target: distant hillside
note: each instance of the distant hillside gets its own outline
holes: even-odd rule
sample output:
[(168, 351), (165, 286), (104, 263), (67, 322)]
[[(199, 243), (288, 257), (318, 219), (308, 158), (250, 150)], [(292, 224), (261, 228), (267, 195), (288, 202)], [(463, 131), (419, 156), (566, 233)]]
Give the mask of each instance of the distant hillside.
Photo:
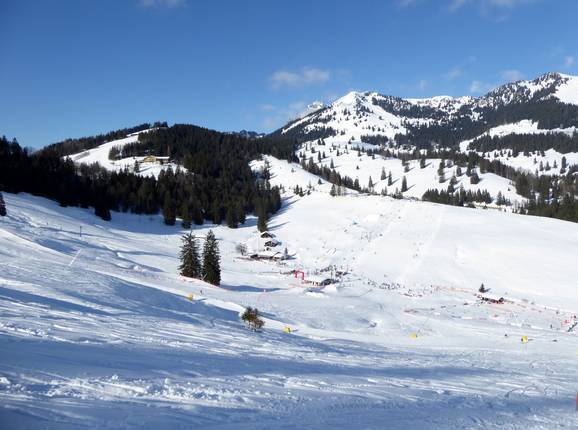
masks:
[[(255, 213), (263, 220), (280, 208), (280, 197), (278, 188), (268, 186), (266, 179), (258, 180), (248, 164), (265, 153), (286, 159), (294, 159), (294, 145), (291, 140), (275, 138), (251, 139), (185, 124), (169, 126), (158, 122), (155, 129), (148, 124), (86, 138), (66, 140), (31, 155), (22, 150), (17, 143), (11, 143), (4, 139), (0, 143), (0, 164), (9, 167), (0, 171), (0, 188), (12, 192), (23, 191), (57, 200), (63, 206), (93, 206), (96, 214), (104, 219), (110, 219), (112, 211), (153, 214), (162, 211), (166, 224), (175, 224), (177, 217), (182, 219), (184, 225), (201, 224), (206, 220), (219, 224), (224, 221), (232, 228), (244, 223), (248, 213)], [(154, 175), (141, 175), (136, 162), (148, 155), (169, 158), (174, 163), (166, 165)], [(119, 161), (121, 168), (109, 168)], [(75, 149), (83, 149), (77, 153), (70, 153)], [(118, 139), (109, 141), (112, 136)]]
[(63, 141), (48, 145), (42, 149), (42, 151), (51, 152), (57, 155), (62, 156), (68, 155), (94, 148), (104, 143), (123, 138), (131, 134), (139, 132), (147, 129), (167, 126), (167, 122), (156, 122), (152, 125), (149, 123), (145, 123), (132, 127), (125, 128), (93, 136), (77, 138), (70, 138)]

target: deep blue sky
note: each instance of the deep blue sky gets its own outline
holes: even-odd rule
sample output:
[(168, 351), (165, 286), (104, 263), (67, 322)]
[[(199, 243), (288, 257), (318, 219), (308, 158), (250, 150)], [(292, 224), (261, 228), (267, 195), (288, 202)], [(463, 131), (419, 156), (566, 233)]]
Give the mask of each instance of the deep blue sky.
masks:
[(68, 137), (80, 137), (153, 120), (191, 123), (217, 129), (271, 131), (314, 100), (330, 101), (350, 90), (368, 90), (408, 97), (423, 97), (442, 94), (457, 95), (478, 95), (498, 84), (516, 78), (533, 78), (549, 70), (578, 75), (578, 1), (572, 0), (316, 0), (36, 0), (0, 0), (0, 134), (16, 138), (25, 146), (38, 147)]

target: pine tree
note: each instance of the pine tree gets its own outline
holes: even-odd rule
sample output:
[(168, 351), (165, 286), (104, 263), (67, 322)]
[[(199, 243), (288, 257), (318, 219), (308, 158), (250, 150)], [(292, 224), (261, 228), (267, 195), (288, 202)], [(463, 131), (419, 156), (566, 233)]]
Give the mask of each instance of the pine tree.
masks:
[(188, 204), (184, 203), (182, 207), (182, 227), (185, 229), (190, 229), (192, 220)]
[(6, 206), (3, 197), (2, 193), (0, 191), (0, 216), (5, 216), (7, 215)]
[(111, 214), (109, 209), (104, 198), (105, 197), (99, 197), (95, 203), (95, 215), (106, 221), (110, 221), (111, 219)]
[(383, 166), (381, 171), (381, 175), (380, 179), (382, 180), (385, 180), (387, 176), (385, 170), (385, 169)]
[(230, 228), (237, 228), (238, 226), (238, 222), (236, 214), (235, 208), (233, 205), (229, 205), (227, 209), (226, 215), (225, 219), (226, 219), (227, 226)]
[(401, 191), (402, 193), (407, 191), (408, 187), (407, 185), (407, 181), (405, 176), (403, 176), (402, 181), (401, 187)]
[(424, 169), (426, 166), (426, 161), (425, 157), (421, 157), (420, 160), (420, 169)]
[(171, 225), (169, 226), (175, 225), (176, 220), (176, 216), (174, 204), (171, 198), (170, 193), (166, 192), (164, 198), (163, 211), (164, 221), (166, 225)]
[(179, 267), (180, 274), (187, 277), (196, 278), (201, 278), (201, 269), (199, 255), (198, 244), (196, 238), (190, 233), (183, 236), (180, 256), (181, 264)]
[(392, 176), (391, 172), (389, 172), (388, 177), (388, 179), (387, 186), (391, 186), (393, 185)]
[[(256, 213), (258, 218), (257, 223), (257, 227), (260, 233), (261, 232), (267, 231), (268, 227), (267, 226), (267, 215), (265, 207), (263, 203), (259, 203), (256, 209)], [(300, 191), (296, 189), (296, 193), (297, 195)]]
[(211, 229), (207, 235), (204, 246), (203, 251), (202, 278), (207, 282), (216, 286), (220, 285), (221, 275), (219, 250), (217, 241)]
[(441, 183), (445, 182), (445, 176), (444, 171), (445, 163), (443, 159), (442, 159), (438, 167), (437, 173), (439, 178), (439, 182)]

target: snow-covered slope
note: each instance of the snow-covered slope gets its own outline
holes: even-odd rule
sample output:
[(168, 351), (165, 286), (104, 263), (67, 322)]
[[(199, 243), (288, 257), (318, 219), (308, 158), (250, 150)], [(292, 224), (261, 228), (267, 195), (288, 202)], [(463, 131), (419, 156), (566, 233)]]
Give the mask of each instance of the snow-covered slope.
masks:
[[(537, 170), (539, 175), (556, 175), (561, 174), (562, 166), (562, 159), (565, 158), (568, 165), (578, 165), (578, 152), (561, 153), (553, 149), (548, 149), (543, 154), (538, 151), (526, 154), (520, 152), (515, 156), (510, 155), (511, 151), (491, 151), (488, 153), (476, 152), (480, 155), (491, 160), (497, 160), (506, 165), (511, 166), (517, 169), (522, 169), (533, 173)], [(543, 129), (539, 128), (537, 122), (528, 120), (523, 120), (516, 123), (511, 123), (498, 126), (490, 129), (476, 138), (462, 141), (459, 146), (462, 152), (467, 152), (471, 151), (470, 144), (481, 138), (486, 136), (493, 137), (502, 137), (512, 135), (550, 135), (555, 134), (571, 136), (578, 135), (578, 128), (573, 126), (566, 128)], [(547, 169), (538, 170), (541, 163), (543, 166), (548, 165)]]
[[(479, 173), (480, 182), (472, 184), (463, 167), (461, 169), (454, 165), (444, 168), (444, 181), (440, 182), (438, 171), (441, 159), (428, 159), (424, 168), (420, 168), (420, 160), (408, 160), (407, 169), (400, 158), (386, 158), (379, 156), (370, 156), (365, 152), (356, 150), (359, 148), (365, 149), (371, 146), (359, 142), (326, 145), (321, 145), (316, 141), (302, 145), (298, 153), (304, 155), (307, 160), (312, 159), (316, 164), (327, 167), (333, 167), (339, 174), (358, 180), (361, 188), (369, 188), (370, 179), (373, 186), (373, 192), (378, 194), (385, 193), (392, 195), (396, 190), (400, 192), (404, 176), (407, 183), (408, 190), (403, 193), (403, 197), (421, 199), (425, 192), (430, 189), (447, 190), (451, 180), (455, 179), (454, 189), (463, 187), (465, 191), (470, 190), (474, 192), (487, 190), (495, 200), (499, 192), (512, 203), (521, 203), (526, 200), (516, 193), (515, 186), (507, 179), (492, 173)], [(319, 153), (326, 155), (319, 163), (318, 158)], [(389, 174), (391, 174), (391, 185), (389, 185)], [(383, 171), (387, 177), (382, 179)]]
[[(571, 329), (578, 308), (577, 267), (578, 231), (575, 224), (548, 219), (355, 194), (331, 198), (324, 183), (301, 199), (287, 193), (283, 210), (270, 221), (270, 229), (295, 258), (278, 264), (243, 259), (235, 250), (238, 243), (255, 243), (255, 219), (234, 230), (219, 226), (202, 226), (193, 231), (201, 238), (213, 227), (222, 255), (223, 283), (220, 288), (176, 276), (181, 228), (164, 226), (160, 218), (116, 213), (112, 222), (103, 222), (87, 210), (59, 207), (56, 203), (26, 195), (4, 194), (9, 216), (0, 219), (0, 420), (3, 428), (249, 428), (319, 429), (344, 427), (418, 429), (544, 429), (573, 428), (575, 422), (576, 329)], [(273, 182), (303, 184), (312, 179), (297, 166), (268, 158)], [(291, 270), (303, 270), (307, 279), (327, 268), (347, 272), (336, 285), (313, 289), (291, 275)], [(247, 332), (237, 315), (247, 305), (259, 307), (266, 320), (263, 333)], [(496, 295), (508, 299), (503, 305), (483, 303), (475, 296), (481, 282)]]
[(564, 84), (559, 86), (556, 90), (555, 95), (556, 98), (565, 103), (578, 105), (578, 77), (574, 76), (561, 74), (560, 76), (565, 80)]
[(142, 130), (144, 131), (131, 134), (124, 138), (104, 143), (95, 148), (68, 156), (71, 160), (77, 164), (90, 164), (97, 163), (108, 170), (115, 171), (121, 171), (127, 169), (132, 172), (136, 162), (140, 165), (137, 174), (144, 176), (153, 176), (158, 177), (160, 172), (169, 168), (175, 170), (179, 168), (184, 171), (184, 168), (174, 163), (170, 162), (161, 164), (157, 162), (144, 162), (146, 156), (130, 157), (126, 157), (113, 160), (109, 159), (109, 154), (111, 149), (116, 148), (122, 152), (123, 146), (133, 143), (137, 143), (139, 134), (148, 132), (155, 129)]

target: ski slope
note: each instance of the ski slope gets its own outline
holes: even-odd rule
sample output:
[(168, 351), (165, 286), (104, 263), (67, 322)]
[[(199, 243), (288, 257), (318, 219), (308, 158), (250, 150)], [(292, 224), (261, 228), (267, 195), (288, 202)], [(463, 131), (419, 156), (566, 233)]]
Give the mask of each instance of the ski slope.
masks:
[[(574, 411), (578, 377), (578, 337), (571, 325), (578, 308), (577, 225), (562, 221), (373, 196), (330, 197), (324, 183), (300, 199), (287, 192), (283, 209), (270, 222), (270, 229), (295, 258), (282, 263), (246, 260), (234, 250), (239, 243), (254, 244), (257, 236), (254, 218), (237, 230), (208, 225), (193, 230), (201, 238), (213, 227), (221, 248), (223, 285), (219, 288), (176, 275), (181, 228), (164, 226), (160, 217), (114, 213), (111, 223), (98, 219), (89, 210), (59, 207), (56, 203), (32, 196), (4, 194), (9, 216), (0, 219), (0, 421), (2, 428), (102, 428), (320, 429), (349, 427), (375, 429), (566, 429), (578, 426), (578, 417)], [(303, 284), (289, 273), (299, 268), (307, 279), (329, 266), (348, 273), (337, 284), (318, 289)], [(297, 166), (270, 158), (272, 183), (308, 183), (311, 178)], [(239, 313), (247, 306), (258, 306), (267, 322), (262, 333), (248, 332), (239, 321)], [(482, 304), (475, 294), (481, 282), (508, 302), (502, 305)]]

